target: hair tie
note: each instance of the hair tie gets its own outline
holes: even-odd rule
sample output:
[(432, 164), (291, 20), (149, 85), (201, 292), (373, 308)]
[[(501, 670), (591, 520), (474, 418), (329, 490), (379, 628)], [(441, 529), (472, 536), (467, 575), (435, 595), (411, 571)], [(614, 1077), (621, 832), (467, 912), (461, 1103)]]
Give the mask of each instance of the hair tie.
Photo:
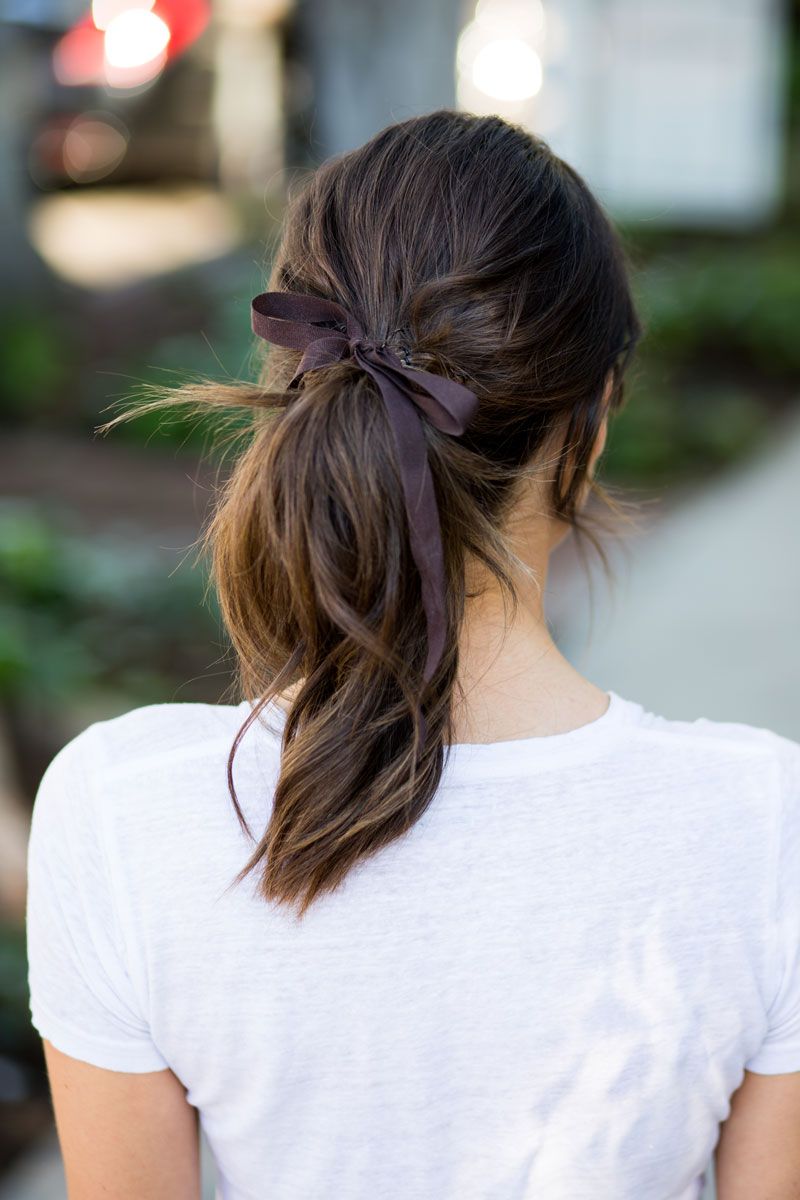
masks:
[(459, 437), (466, 429), (479, 403), (475, 393), (451, 379), (407, 366), (385, 343), (379, 346), (365, 337), (364, 330), (354, 317), (338, 304), (306, 294), (267, 291), (253, 298), (251, 309), (252, 330), (267, 342), (304, 352), (289, 386), (294, 388), (306, 372), (351, 356), (376, 382), (386, 407), (394, 435), (408, 521), (411, 551), (420, 575), (422, 600), (427, 622), (427, 654), (423, 676), (424, 683), (432, 678), (444, 650), (446, 634), (446, 605), (444, 560), (438, 511), (432, 475), (429, 467), (420, 409), (440, 432)]

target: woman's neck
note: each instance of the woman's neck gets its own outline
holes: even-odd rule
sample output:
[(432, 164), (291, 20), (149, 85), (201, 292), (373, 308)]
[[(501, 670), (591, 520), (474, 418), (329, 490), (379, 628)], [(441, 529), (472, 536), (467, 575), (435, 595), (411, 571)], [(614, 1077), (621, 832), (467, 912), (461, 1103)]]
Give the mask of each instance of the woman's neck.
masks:
[[(578, 672), (555, 645), (539, 604), (521, 591), (517, 617), (505, 630), (501, 598), (491, 591), (468, 603), (460, 644), (458, 677), (454, 697), (453, 742), (495, 742), (568, 732), (600, 717), (608, 708), (608, 694)], [(297, 683), (276, 698), (280, 706), (287, 710), (301, 685)]]
[(608, 706), (608, 694), (579, 673), (556, 646), (544, 617), (540, 597), (544, 589), (541, 580), (536, 586), (520, 587), (520, 603), (515, 619), (506, 626), (501, 597), (496, 590), (489, 590), (478, 598), (468, 601), (460, 644), (458, 679), (454, 701), (454, 742), (492, 742), (568, 732), (601, 716)]

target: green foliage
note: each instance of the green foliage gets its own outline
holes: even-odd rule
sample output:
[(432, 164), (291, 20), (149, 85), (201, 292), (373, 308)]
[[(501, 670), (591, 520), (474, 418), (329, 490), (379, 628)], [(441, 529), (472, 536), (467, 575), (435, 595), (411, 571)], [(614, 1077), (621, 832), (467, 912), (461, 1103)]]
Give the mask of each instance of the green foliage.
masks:
[(0, 699), (46, 706), (75, 702), (80, 695), (104, 687), (123, 692), (140, 704), (163, 699), (198, 668), (198, 659), (209, 663), (219, 649), (219, 616), (212, 593), (205, 599), (206, 577), (188, 554), (180, 564), (126, 528), (89, 537), (34, 505), (5, 502), (0, 507)]
[[(247, 304), (242, 299), (242, 292), (249, 296), (246, 280), (238, 278), (236, 291), (221, 289), (212, 304), (213, 316), (210, 330), (201, 327), (197, 332), (172, 334), (150, 344), (133, 347), (123, 360), (104, 363), (92, 372), (83, 406), (97, 424), (112, 417), (133, 398), (149, 398), (152, 388), (173, 388), (193, 380), (219, 380), (223, 382), (256, 377), (258, 368)], [(154, 442), (206, 451), (214, 457), (220, 413), (198, 416), (180, 408), (170, 412), (146, 412), (123, 423), (115, 429), (114, 438), (139, 445)], [(242, 415), (242, 429), (248, 425), (250, 416)], [(230, 430), (235, 422), (226, 418), (226, 430)]]
[(700, 239), (676, 252), (656, 253), (637, 275), (636, 288), (648, 331), (645, 354), (667, 357), (677, 367), (682, 362), (712, 360), (723, 371), (737, 365), (773, 377), (795, 375), (800, 367), (800, 273), (800, 234), (784, 232), (767, 237), (708, 243)]
[(0, 339), (0, 419), (28, 420), (44, 412), (53, 412), (58, 406), (61, 395), (74, 368), (74, 355), (70, 341), (60, 319), (37, 306), (30, 308), (7, 307), (0, 310), (3, 335)]
[(660, 232), (647, 235), (628, 231), (634, 266), (634, 291), (645, 329), (627, 387), (628, 402), (614, 420), (603, 470), (617, 482), (656, 486), (689, 479), (732, 463), (749, 454), (767, 430), (775, 408), (796, 402), (800, 372), (800, 274), (795, 265), (800, 259), (800, 234), (785, 230), (767, 232), (758, 237), (738, 235), (714, 237)]
[(649, 363), (633, 385), (629, 402), (612, 422), (603, 463), (604, 474), (623, 483), (658, 487), (694, 477), (743, 459), (752, 451), (769, 428), (769, 410), (753, 389), (719, 380), (692, 379), (682, 384), (677, 381), (668, 382)]

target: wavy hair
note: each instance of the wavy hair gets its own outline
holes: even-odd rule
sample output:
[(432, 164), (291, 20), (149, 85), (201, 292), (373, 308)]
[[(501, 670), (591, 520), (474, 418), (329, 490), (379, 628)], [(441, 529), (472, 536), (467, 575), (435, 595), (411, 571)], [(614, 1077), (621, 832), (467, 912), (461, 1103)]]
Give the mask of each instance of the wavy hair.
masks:
[[(258, 895), (294, 907), (301, 918), (317, 897), (338, 887), (352, 868), (410, 830), (431, 802), (448, 759), (470, 562), (489, 570), (515, 609), (515, 558), (503, 529), (520, 483), (547, 456), (552, 513), (592, 543), (608, 569), (602, 544), (581, 511), (586, 487), (618, 518), (623, 510), (588, 471), (603, 417), (622, 406), (625, 370), (642, 332), (629, 287), (626, 254), (620, 236), (580, 175), (531, 133), (498, 117), (443, 110), (390, 125), (358, 149), (326, 161), (290, 199), (267, 288), (303, 292), (335, 301), (354, 314), (371, 339), (410, 353), (410, 364), (461, 381), (479, 396), (477, 414), (461, 439), (424, 426), (439, 510), (446, 570), (448, 643), (433, 679), (422, 686), (426, 626), (389, 421), (375, 383), (348, 358), (308, 374), (298, 390), (287, 390), (300, 353), (276, 348), (266, 355), (258, 382), (186, 384), (155, 402), (252, 409), (251, 436), (222, 489), (205, 534), (221, 609), (237, 658), (239, 688), (252, 708), (231, 749), (227, 777), (236, 815), (255, 847), (234, 883), (259, 870)], [(231, 767), (243, 736), (272, 700), (288, 690), (294, 693), (283, 728), (280, 768), (267, 828), (254, 837), (237, 802)], [(421, 746), (414, 718), (420, 703), (429, 733)]]

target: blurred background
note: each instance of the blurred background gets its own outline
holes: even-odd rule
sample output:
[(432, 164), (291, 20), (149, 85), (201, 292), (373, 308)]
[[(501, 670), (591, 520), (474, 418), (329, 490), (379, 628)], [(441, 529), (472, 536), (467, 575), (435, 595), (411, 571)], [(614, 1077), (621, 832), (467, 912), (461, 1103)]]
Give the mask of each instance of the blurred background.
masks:
[(94, 429), (143, 385), (246, 375), (251, 365), (250, 298), (262, 290), (289, 182), (328, 156), (356, 146), (390, 121), (444, 106), (500, 114), (530, 127), (583, 174), (624, 235), (646, 334), (603, 459), (602, 479), (642, 503), (643, 528), (609, 547), (618, 582), (580, 573), (569, 542), (557, 553), (547, 587), (549, 619), (561, 648), (588, 677), (667, 715), (748, 721), (800, 739), (800, 554), (800, 3), (756, 0), (382, 0), (0, 0), (0, 607), (0, 1199), (64, 1197), (38, 1035), (29, 1026), (24, 936), (25, 850), (31, 803), (44, 767), (63, 743), (91, 722), (152, 701), (224, 701), (231, 682), (231, 658), (194, 544), (223, 466), (202, 423), (141, 417), (101, 440)]

